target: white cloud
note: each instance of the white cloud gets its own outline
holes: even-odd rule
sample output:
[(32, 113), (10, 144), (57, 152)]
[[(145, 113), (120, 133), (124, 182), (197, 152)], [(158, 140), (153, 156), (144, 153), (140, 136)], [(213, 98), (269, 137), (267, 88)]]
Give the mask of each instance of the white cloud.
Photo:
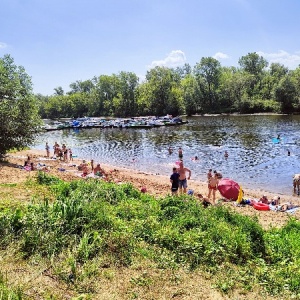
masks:
[(221, 52), (218, 52), (212, 57), (218, 60), (221, 59), (227, 59), (230, 57), (226, 54)]
[(279, 50), (278, 52), (272, 53), (265, 53), (261, 51), (258, 51), (257, 54), (264, 57), (270, 64), (273, 63), (278, 63), (282, 64), (290, 69), (294, 69), (297, 68), (300, 63), (300, 53), (299, 51), (294, 53), (294, 54), (289, 53), (283, 50)]
[(184, 65), (186, 62), (186, 57), (183, 51), (179, 50), (172, 50), (165, 59), (161, 60), (152, 61), (152, 63), (147, 67), (152, 68), (153, 68), (157, 66), (160, 66), (172, 68)]
[(7, 46), (7, 44), (2, 42), (0, 42), (0, 49), (8, 47)]

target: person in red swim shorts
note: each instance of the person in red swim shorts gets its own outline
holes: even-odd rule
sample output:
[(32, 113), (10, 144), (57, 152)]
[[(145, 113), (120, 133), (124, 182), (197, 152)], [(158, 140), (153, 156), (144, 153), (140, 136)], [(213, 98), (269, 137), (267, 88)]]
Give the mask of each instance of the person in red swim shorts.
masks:
[(215, 205), (215, 201), (217, 188), (218, 184), (218, 176), (215, 172), (214, 176), (209, 179), (208, 186), (209, 191), (208, 194), (208, 199), (210, 199), (212, 193), (212, 195), (213, 199), (211, 203), (214, 205)]

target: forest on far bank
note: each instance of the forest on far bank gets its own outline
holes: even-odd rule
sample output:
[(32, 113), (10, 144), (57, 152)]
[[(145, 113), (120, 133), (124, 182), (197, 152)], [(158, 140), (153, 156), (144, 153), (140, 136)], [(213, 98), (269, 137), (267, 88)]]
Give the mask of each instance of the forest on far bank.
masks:
[(188, 64), (176, 68), (156, 67), (146, 72), (145, 81), (139, 82), (139, 78), (135, 73), (122, 71), (117, 74), (104, 75), (83, 81), (79, 80), (70, 84), (70, 91), (66, 92), (60, 87), (54, 88), (54, 95), (46, 96), (39, 94), (34, 95), (39, 105), (39, 113), (42, 118), (51, 118), (93, 116), (103, 116), (126, 117), (132, 116), (155, 115), (159, 116), (167, 114), (177, 115), (188, 114), (186, 115), (212, 113), (260, 113), (264, 112), (283, 113), (300, 113), (300, 65), (294, 70), (290, 70), (282, 64), (276, 63), (269, 64), (266, 59), (254, 52), (241, 57), (238, 62), (240, 67), (223, 67), (218, 60), (212, 57), (204, 57), (193, 67)]

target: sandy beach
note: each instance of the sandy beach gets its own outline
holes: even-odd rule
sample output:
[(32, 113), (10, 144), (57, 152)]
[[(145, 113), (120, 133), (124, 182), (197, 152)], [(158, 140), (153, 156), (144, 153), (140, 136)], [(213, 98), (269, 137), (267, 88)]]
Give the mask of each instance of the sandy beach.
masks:
[[(45, 151), (31, 149), (7, 154), (4, 162), (0, 164), (1, 175), (0, 180), (2, 187), (0, 193), (0, 200), (6, 199), (9, 192), (9, 184), (21, 183), (36, 175), (36, 171), (27, 171), (20, 168), (24, 163), (28, 155), (29, 155), (36, 166), (41, 166), (45, 165), (48, 169), (50, 174), (54, 175), (64, 180), (75, 180), (73, 179), (87, 180), (79, 175), (82, 173), (78, 171), (77, 167), (83, 160), (75, 157), (73, 162), (64, 162), (57, 159), (49, 159), (45, 157)], [(95, 164), (100, 163), (102, 168), (109, 174), (109, 179), (117, 183), (125, 182), (129, 182), (139, 189), (145, 187), (148, 193), (158, 198), (170, 194), (170, 187), (169, 176), (165, 175), (158, 175), (104, 164), (95, 160)], [(277, 227), (282, 226), (287, 222), (289, 218), (294, 217), (300, 220), (300, 209), (296, 211), (292, 214), (287, 212), (265, 211), (259, 211), (248, 205), (244, 206), (236, 206), (236, 202), (221, 202), (221, 205), (227, 205), (242, 215), (257, 216), (260, 223), (264, 228)], [(192, 178), (188, 182), (188, 189), (192, 189), (195, 195), (200, 193), (206, 196), (208, 192), (207, 183)], [(256, 190), (254, 186), (253, 189), (244, 189), (244, 199), (259, 199), (262, 195), (262, 190)], [(297, 196), (280, 194), (281, 202), (290, 202), (300, 205), (300, 198)], [(30, 201), (30, 193), (24, 193), (21, 195), (10, 195), (11, 199), (22, 199)], [(263, 192), (270, 199), (277, 195), (269, 192)], [(217, 192), (217, 199), (223, 198), (219, 192)], [(291, 194), (292, 192), (292, 184), (291, 186)]]

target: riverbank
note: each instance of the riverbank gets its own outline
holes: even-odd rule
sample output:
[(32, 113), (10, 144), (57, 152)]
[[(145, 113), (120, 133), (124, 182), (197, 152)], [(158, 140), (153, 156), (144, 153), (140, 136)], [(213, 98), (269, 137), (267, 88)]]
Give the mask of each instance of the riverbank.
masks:
[[(49, 173), (62, 179), (68, 181), (76, 179), (85, 180), (77, 169), (77, 167), (83, 160), (76, 157), (71, 163), (65, 163), (61, 161), (52, 159), (46, 159), (44, 151), (32, 149), (8, 154), (6, 158), (6, 162), (0, 164), (1, 171), (0, 184), (2, 187), (0, 193), (0, 200), (5, 198), (7, 202), (7, 194), (12, 199), (18, 199), (30, 201), (30, 191), (24, 191), (24, 193), (15, 192), (18, 194), (11, 193), (10, 185), (21, 183), (35, 176), (36, 171), (27, 171), (20, 168), (23, 164), (29, 154), (35, 165), (44, 165), (48, 168)], [(100, 165), (109, 175), (109, 179), (117, 183), (130, 182), (138, 189), (145, 187), (148, 193), (158, 198), (168, 195), (170, 192), (169, 176), (163, 175), (158, 175), (105, 164)], [(230, 207), (243, 215), (256, 216), (260, 224), (265, 228), (283, 226), (288, 220), (292, 216), (300, 220), (300, 209), (292, 214), (284, 212), (264, 211), (258, 211), (250, 206), (238, 207), (233, 203), (228, 203), (222, 202), (222, 205), (226, 205)], [(188, 181), (188, 189), (192, 189), (196, 195), (200, 193), (207, 196), (207, 183), (192, 179)], [(254, 187), (250, 189), (244, 189), (244, 199), (258, 199), (262, 196), (261, 191)], [(300, 205), (300, 201), (299, 197), (288, 195), (280, 194), (281, 202), (290, 202)], [(273, 198), (276, 194), (265, 192), (269, 199)], [(223, 198), (217, 191), (217, 199)]]

